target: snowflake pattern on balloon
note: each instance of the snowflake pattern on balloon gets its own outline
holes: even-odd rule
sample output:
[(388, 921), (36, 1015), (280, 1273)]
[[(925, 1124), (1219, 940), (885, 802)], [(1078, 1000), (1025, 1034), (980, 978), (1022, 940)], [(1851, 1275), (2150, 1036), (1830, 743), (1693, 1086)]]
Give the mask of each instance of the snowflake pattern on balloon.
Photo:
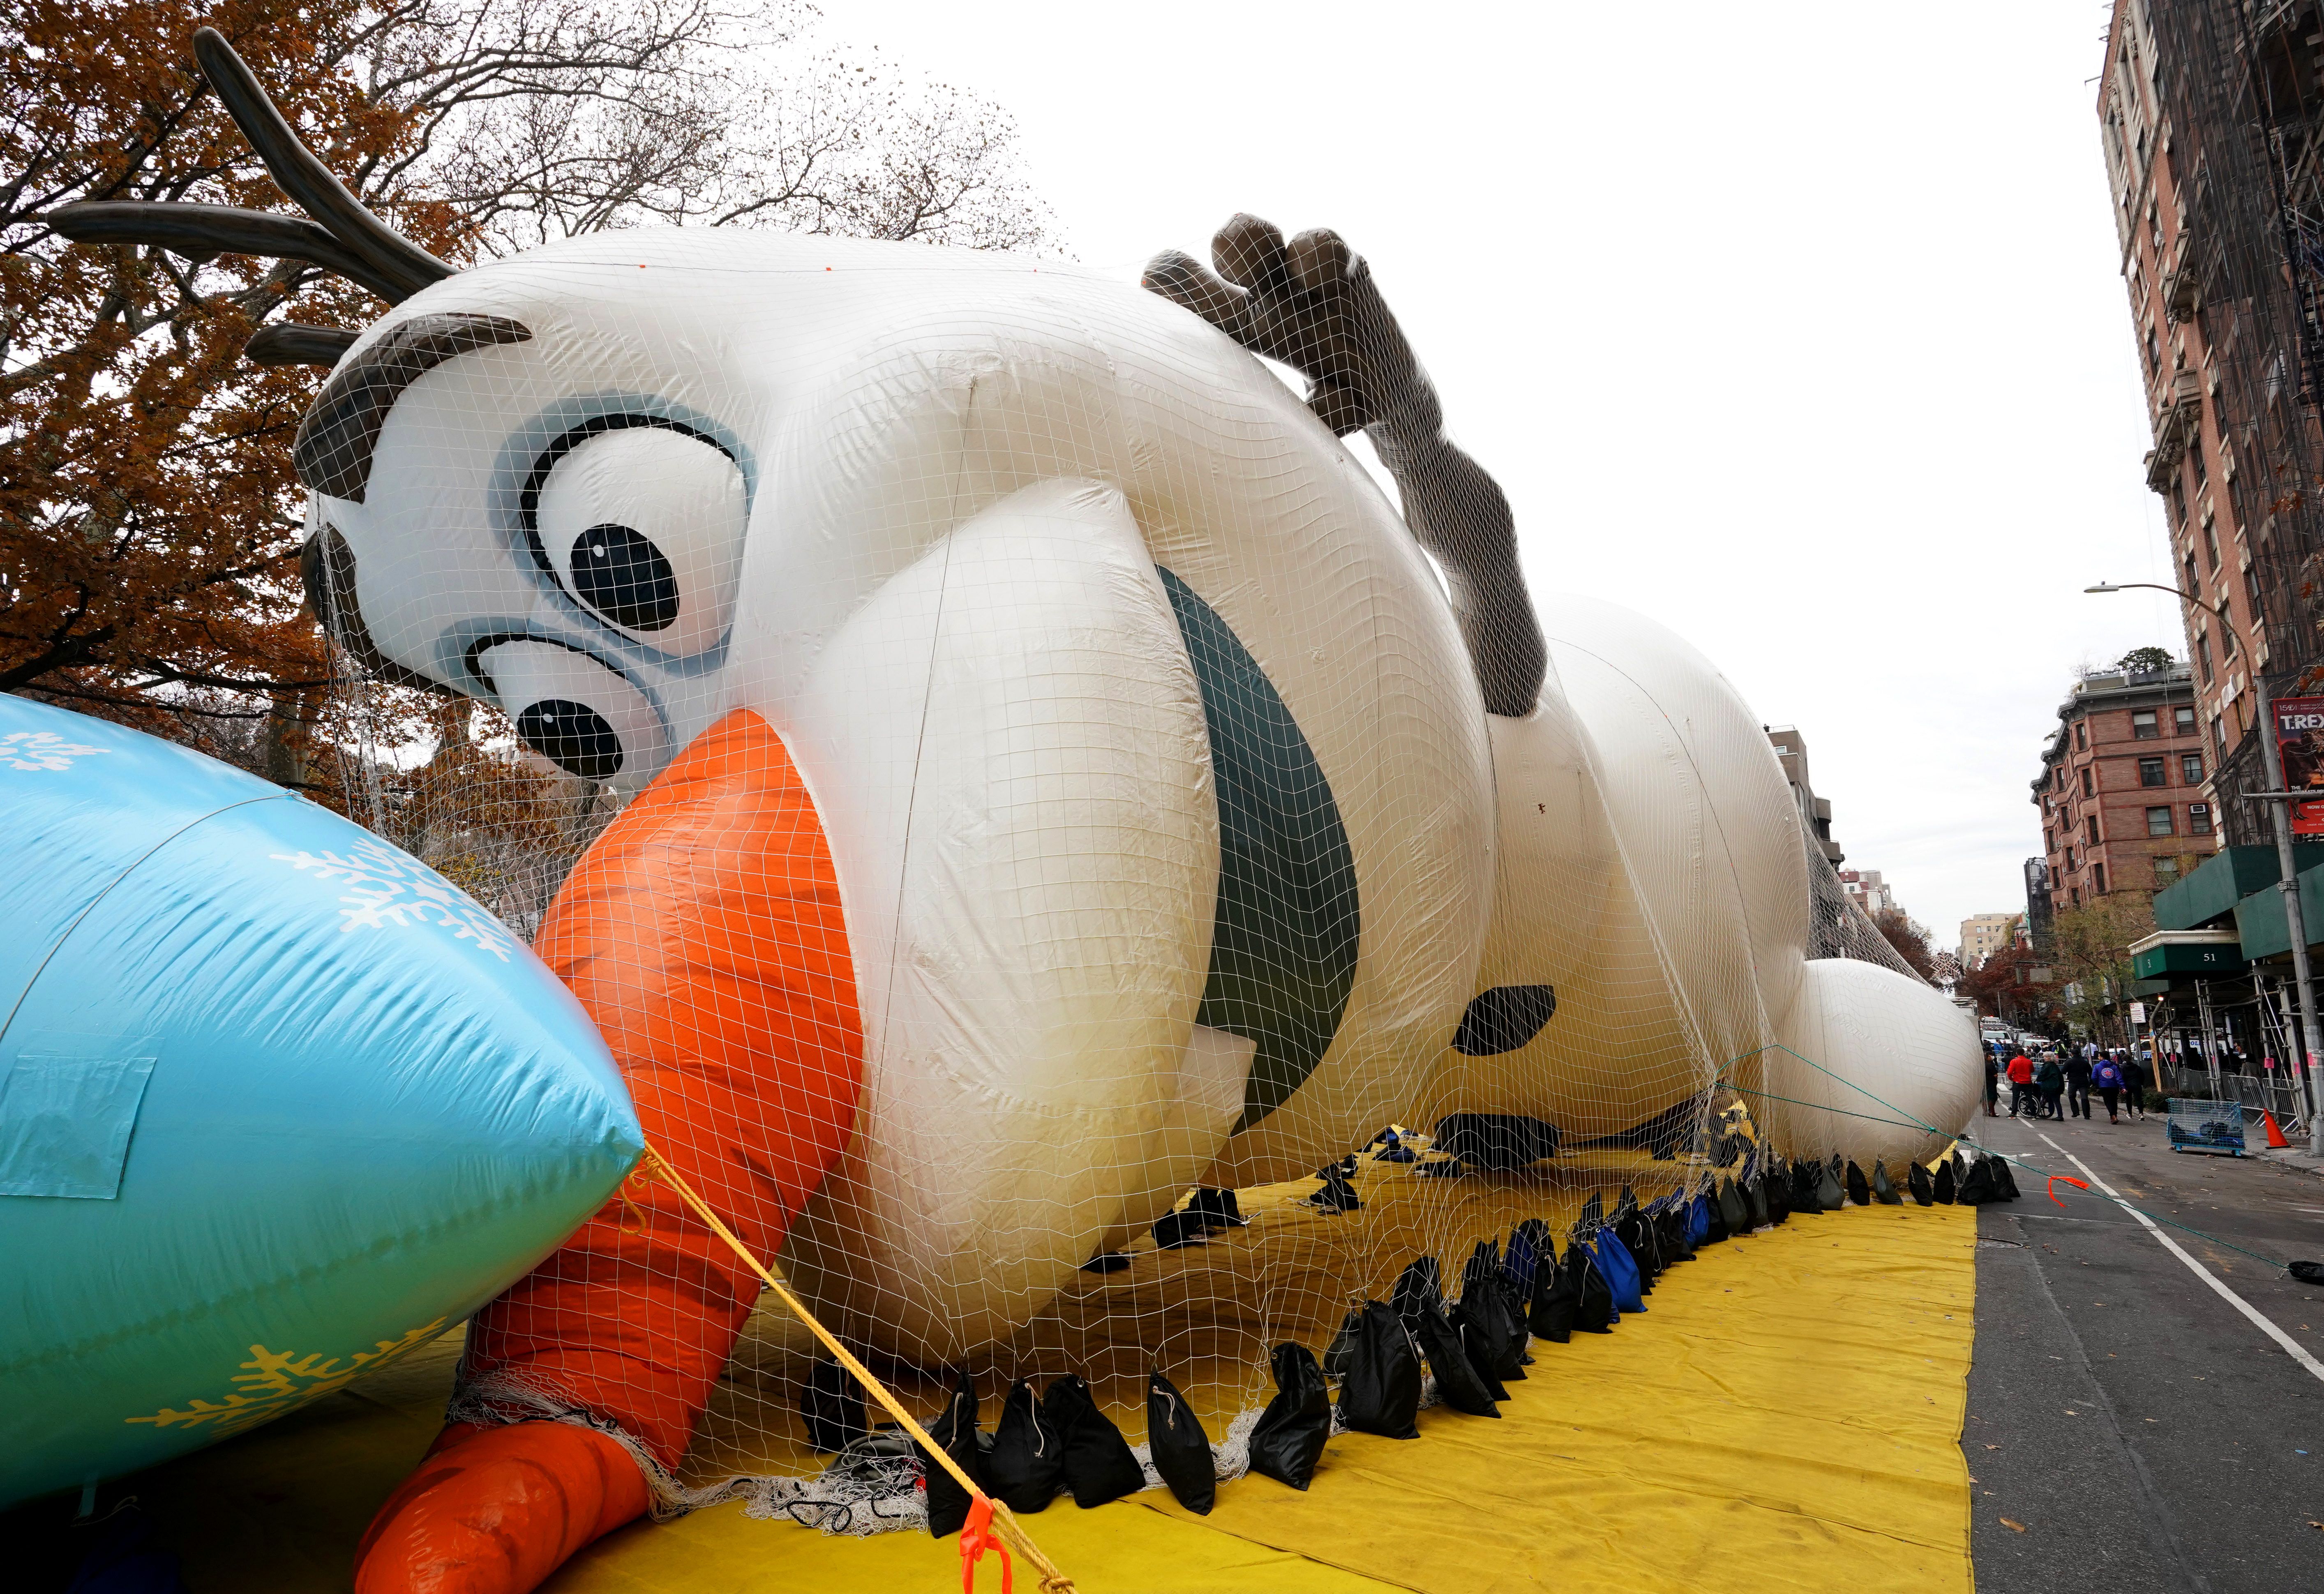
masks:
[(106, 748), (71, 742), (51, 731), (29, 731), (0, 735), (0, 763), (21, 771), (63, 771), (70, 769), (76, 759), (106, 753)]
[(237, 1433), (343, 1388), (358, 1377), (387, 1366), (440, 1336), (447, 1321), (439, 1318), (395, 1340), (375, 1341), (374, 1349), (342, 1358), (272, 1350), (262, 1345), (250, 1345), (251, 1357), (229, 1380), (235, 1387), (216, 1401), (196, 1397), (184, 1408), (166, 1407), (152, 1414), (124, 1419), (129, 1424), (161, 1427), (210, 1428), (218, 1436)]
[(329, 849), (321, 852), (269, 853), (270, 859), (285, 862), (318, 880), (344, 884), (341, 933), (416, 925), (447, 929), (507, 963), (514, 942), (505, 927), (462, 892), (425, 866), (377, 842), (363, 841), (349, 845), (347, 857)]

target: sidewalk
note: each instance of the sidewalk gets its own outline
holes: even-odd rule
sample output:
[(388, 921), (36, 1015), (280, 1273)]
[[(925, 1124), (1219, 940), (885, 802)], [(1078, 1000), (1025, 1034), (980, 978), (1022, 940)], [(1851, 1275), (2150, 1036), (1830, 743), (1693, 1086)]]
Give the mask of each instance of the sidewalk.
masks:
[(2319, 1158), (2302, 1143), (2296, 1143), (2292, 1147), (2281, 1149), (2258, 1149), (2256, 1155), (2281, 1166), (2295, 1168), (2319, 1177), (2324, 1177), (2324, 1158)]

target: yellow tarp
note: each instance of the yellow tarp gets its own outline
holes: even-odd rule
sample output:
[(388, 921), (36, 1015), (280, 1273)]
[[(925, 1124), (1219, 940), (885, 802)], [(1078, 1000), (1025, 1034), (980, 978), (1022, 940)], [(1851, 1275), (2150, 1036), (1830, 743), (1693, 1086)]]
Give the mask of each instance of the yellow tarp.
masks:
[[(1255, 1477), (1224, 1488), (1210, 1518), (1186, 1516), (1157, 1492), (1088, 1513), (1064, 1500), (1026, 1525), (1086, 1594), (1210, 1590), (1300, 1594), (1400, 1588), (1445, 1594), (1554, 1587), (1563, 1591), (1829, 1589), (1969, 1594), (1969, 1488), (1960, 1440), (1972, 1332), (1975, 1210), (1906, 1206), (1798, 1218), (1775, 1232), (1713, 1248), (1666, 1276), (1646, 1316), (1564, 1347), (1545, 1345), (1498, 1422), (1428, 1411), (1419, 1442), (1336, 1438), (1307, 1494)], [(302, 1594), (346, 1589), (352, 1548), (370, 1513), (433, 1436), (456, 1341), (269, 1427), (143, 1478), (134, 1486), (201, 1594)], [(549, 1586), (554, 1594), (718, 1594), (819, 1589), (901, 1594), (959, 1588), (954, 1546), (903, 1534), (852, 1541), (746, 1517), (733, 1505), (619, 1533), (583, 1554)]]

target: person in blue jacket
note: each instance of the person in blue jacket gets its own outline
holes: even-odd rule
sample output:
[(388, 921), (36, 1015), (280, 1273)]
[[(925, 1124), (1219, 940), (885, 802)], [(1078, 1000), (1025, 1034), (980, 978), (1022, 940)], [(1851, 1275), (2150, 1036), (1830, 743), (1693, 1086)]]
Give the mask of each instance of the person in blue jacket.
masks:
[(2126, 1083), (2121, 1065), (2110, 1055), (2100, 1055), (2090, 1066), (2090, 1083), (2107, 1108), (2110, 1124), (2118, 1122), (2118, 1103)]

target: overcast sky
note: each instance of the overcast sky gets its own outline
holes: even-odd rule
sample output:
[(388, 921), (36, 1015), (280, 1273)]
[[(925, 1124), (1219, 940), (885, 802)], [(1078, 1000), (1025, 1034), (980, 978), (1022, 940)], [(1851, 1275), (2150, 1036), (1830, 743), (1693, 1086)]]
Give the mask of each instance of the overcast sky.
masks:
[(1516, 508), (1530, 582), (1625, 603), (1671, 626), (1712, 658), (1768, 723), (1800, 726), (1850, 865), (1883, 870), (1903, 905), (1950, 947), (1968, 913), (2022, 909), (2021, 861), (2041, 849), (2028, 788), (2072, 668), (2151, 642), (2184, 651), (2172, 599), (2160, 594), (2083, 596), (2090, 582), (2168, 579), (2163, 519), (2139, 465), (2148, 439), (2093, 110), (2107, 10), (2094, 0), (1968, 0), (1942, 8), (1766, 0), (1762, 4), (1113, 6), (1064, 0), (824, 0), (825, 41), (857, 43), (1000, 100), (1020, 122), (1031, 173), (1081, 262), (1125, 272), (1167, 244), (1206, 254), (1210, 233), (1237, 208), (1296, 229), (1330, 225), (1366, 255), (1442, 392), (1454, 434), (1500, 479)]

